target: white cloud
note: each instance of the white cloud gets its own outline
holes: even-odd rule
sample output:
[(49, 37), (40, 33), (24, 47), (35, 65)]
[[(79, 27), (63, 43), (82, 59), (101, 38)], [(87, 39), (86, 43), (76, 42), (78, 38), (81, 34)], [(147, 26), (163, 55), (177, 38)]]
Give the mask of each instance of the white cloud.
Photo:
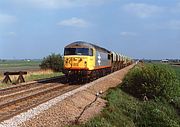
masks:
[(135, 36), (138, 35), (134, 32), (121, 32), (120, 35), (123, 36)]
[(83, 19), (77, 18), (78, 17), (73, 17), (73, 18), (60, 21), (61, 22), (57, 23), (57, 25), (62, 26), (66, 26), (79, 27), (88, 27), (89, 25), (89, 23)]
[(15, 22), (17, 19), (15, 16), (13, 16), (6, 14), (1, 14), (0, 12), (0, 24), (6, 24)]
[(124, 4), (123, 9), (129, 13), (130, 13), (141, 18), (145, 18), (155, 15), (160, 12), (163, 11), (163, 8), (160, 7), (155, 5), (151, 5), (143, 3), (130, 3), (125, 5)]
[(30, 6), (40, 8), (38, 7), (43, 8), (47, 8), (51, 9), (62, 8), (77, 7), (80, 7), (90, 5), (98, 5), (102, 4), (107, 1), (109, 0), (15, 0), (14, 2), (17, 4), (22, 4), (26, 6)]

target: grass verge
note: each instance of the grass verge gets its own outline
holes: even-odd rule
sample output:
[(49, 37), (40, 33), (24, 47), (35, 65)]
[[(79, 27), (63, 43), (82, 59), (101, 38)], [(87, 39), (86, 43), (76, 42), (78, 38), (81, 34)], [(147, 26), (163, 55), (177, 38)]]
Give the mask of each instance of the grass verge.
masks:
[(54, 77), (63, 75), (63, 73), (61, 72), (54, 72), (51, 70), (39, 70), (41, 71), (29, 72), (25, 77), (25, 81), (30, 81), (42, 79)]
[(108, 101), (107, 107), (102, 111), (102, 113), (86, 123), (81, 125), (76, 125), (73, 127), (151, 127), (149, 126), (156, 127), (161, 127), (159, 126), (168, 127), (179, 127), (180, 125), (180, 118), (177, 113), (176, 111), (171, 105), (163, 103), (160, 101), (155, 101), (151, 100), (146, 102), (140, 101), (124, 92), (123, 92), (120, 88), (110, 89), (105, 99)]
[[(163, 100), (156, 98), (154, 101), (154, 99), (147, 101), (142, 101), (128, 94), (121, 90), (121, 87), (116, 87), (118, 88), (110, 89), (107, 93), (105, 98), (108, 102), (107, 105), (100, 114), (86, 123), (85, 124), (77, 125), (73, 125), (73, 127), (162, 127), (180, 127), (180, 112), (178, 111), (178, 107), (171, 104), (166, 101), (161, 101)], [(178, 76), (180, 73), (179, 68), (175, 68), (175, 70)], [(179, 103), (178, 99), (176, 103), (176, 104)]]

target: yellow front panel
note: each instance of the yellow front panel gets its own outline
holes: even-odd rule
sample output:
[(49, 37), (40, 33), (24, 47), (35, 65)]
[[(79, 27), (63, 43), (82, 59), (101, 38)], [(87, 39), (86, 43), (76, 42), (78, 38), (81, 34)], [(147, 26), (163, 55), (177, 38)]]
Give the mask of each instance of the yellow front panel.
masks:
[(94, 56), (90, 56), (74, 55), (71, 56), (67, 55), (69, 56), (64, 56), (64, 68), (67, 69), (82, 69), (93, 70), (95, 65), (95, 58)]

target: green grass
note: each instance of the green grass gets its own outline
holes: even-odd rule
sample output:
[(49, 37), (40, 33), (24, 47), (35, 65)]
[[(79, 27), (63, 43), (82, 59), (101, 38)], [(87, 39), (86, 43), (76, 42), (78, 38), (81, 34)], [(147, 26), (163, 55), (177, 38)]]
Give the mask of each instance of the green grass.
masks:
[(148, 99), (154, 99), (158, 97), (164, 98), (168, 100), (169, 102), (175, 96), (176, 96), (179, 91), (176, 90), (179, 88), (176, 74), (174, 70), (168, 65), (156, 64), (145, 64), (141, 65), (141, 64), (135, 67), (128, 73), (124, 79), (122, 87), (123, 90), (138, 98), (144, 99), (142, 98), (147, 95)]
[(31, 81), (41, 79), (54, 77), (63, 75), (63, 73), (61, 72), (55, 72), (51, 74), (39, 74), (41, 75), (37, 74), (33, 74), (25, 78), (25, 81)]
[(172, 67), (176, 72), (177, 75), (180, 81), (180, 66), (172, 66)]
[(40, 64), (41, 61), (40, 60), (36, 61), (31, 60), (33, 61), (31, 61), (19, 60), (9, 60), (5, 61), (0, 61), (0, 67), (10, 67), (23, 66), (32, 66)]
[(153, 101), (153, 100), (146, 102), (140, 101), (124, 92), (123, 92), (120, 88), (110, 89), (105, 99), (108, 101), (107, 107), (102, 111), (102, 113), (86, 123), (87, 124), (76, 125), (73, 127), (125, 127), (173, 127), (179, 127), (180, 125), (180, 118), (176, 112), (176, 111), (171, 105), (157, 101)]
[(14, 71), (29, 70), (35, 70), (39, 69), (39, 64), (42, 62), (39, 60), (33, 60), (29, 61), (25, 60), (0, 60), (0, 71), (1, 73), (7, 71)]
[[(154, 101), (154, 99), (146, 101), (142, 101), (128, 94), (121, 90), (121, 89), (120, 85), (119, 87), (112, 89), (110, 89), (107, 93), (105, 98), (108, 102), (107, 105), (100, 114), (86, 123), (85, 124), (75, 125), (72, 126), (76, 127), (180, 127), (180, 100), (174, 100), (174, 104), (168, 103), (168, 101), (163, 100), (156, 98)], [(178, 76), (179, 75), (180, 77), (180, 68), (174, 68)], [(178, 104), (179, 102), (179, 107), (177, 106)]]
[[(62, 75), (62, 73), (60, 72), (53, 72), (55, 73), (49, 72), (44, 71), (46, 72), (44, 72), (40, 70), (39, 66), (39, 65), (41, 62), (41, 60), (33, 60), (29, 61), (25, 60), (0, 60), (0, 80), (4, 79), (3, 78), (3, 72), (8, 71), (28, 71), (33, 72), (35, 73), (31, 73), (26, 76), (25, 75), (25, 80), (26, 82), (29, 81), (41, 79), (53, 77)], [(0, 88), (2, 88), (10, 86), (12, 84), (4, 84), (0, 83)], [(38, 72), (34, 71), (35, 70), (39, 70)], [(15, 82), (14, 80), (13, 82)]]
[[(175, 107), (179, 112), (180, 115), (180, 97), (178, 97), (174, 99), (174, 105)], [(173, 66), (173, 68), (175, 71), (179, 80), (179, 84), (180, 82), (180, 66)], [(180, 84), (179, 85), (180, 87)]]

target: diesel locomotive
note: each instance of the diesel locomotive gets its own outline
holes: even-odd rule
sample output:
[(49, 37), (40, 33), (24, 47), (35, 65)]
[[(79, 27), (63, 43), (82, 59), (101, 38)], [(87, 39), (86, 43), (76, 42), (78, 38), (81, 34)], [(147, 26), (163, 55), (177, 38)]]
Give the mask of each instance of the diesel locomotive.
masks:
[(68, 77), (68, 80), (81, 80), (83, 81), (88, 80), (92, 80), (101, 77), (110, 73), (118, 70), (124, 67), (129, 65), (133, 62), (130, 58), (120, 54), (110, 51), (106, 49), (93, 44), (81, 41), (76, 41), (78, 42), (74, 42), (68, 45), (64, 48), (64, 71), (63, 69), (64, 74)]

